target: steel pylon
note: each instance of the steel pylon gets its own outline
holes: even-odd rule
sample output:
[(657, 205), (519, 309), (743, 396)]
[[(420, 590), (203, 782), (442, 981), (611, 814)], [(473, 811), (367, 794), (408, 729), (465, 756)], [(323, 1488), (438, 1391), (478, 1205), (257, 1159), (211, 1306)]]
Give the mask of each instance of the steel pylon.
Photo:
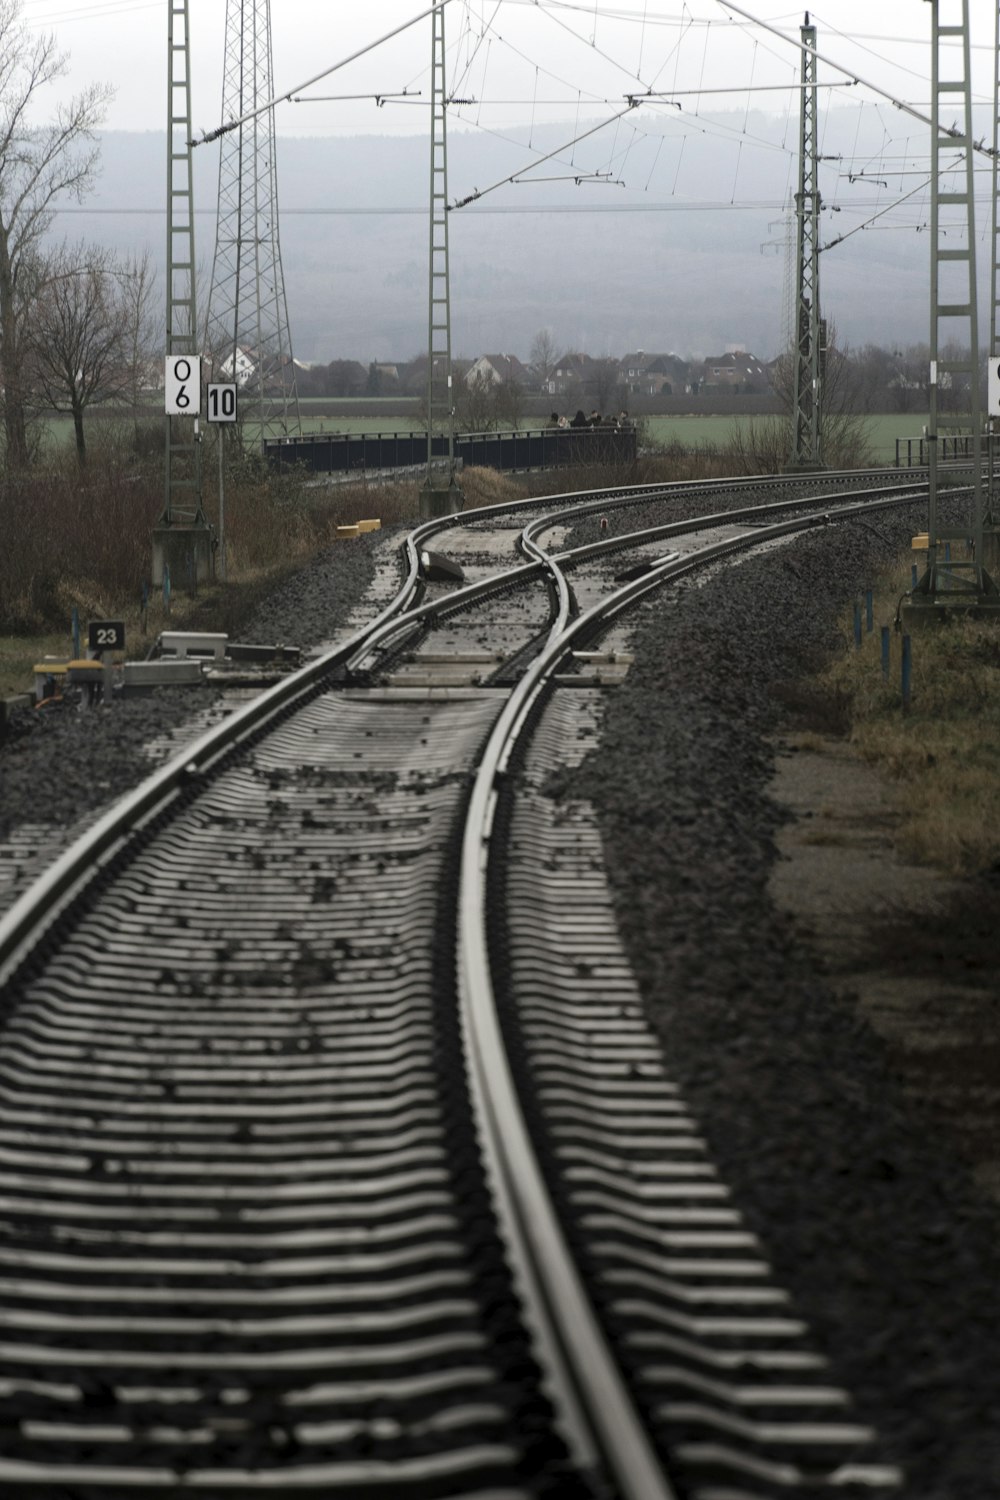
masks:
[[(191, 109), (189, 0), (169, 0), (168, 19), (167, 245), (166, 356), (194, 355), (198, 353), (193, 188), (191, 154)], [(167, 416), (165, 446), (165, 496), (161, 527), (205, 525), (202, 501), (200, 434), (197, 419)]]
[[(929, 0), (932, 8), (931, 255), (929, 419), (928, 425), (929, 475), (928, 566), (911, 597), (910, 617), (933, 605), (937, 610), (981, 608), (992, 613), (999, 603), (996, 588), (984, 567), (984, 494), (982, 452), (982, 412), (980, 388), (969, 13), (968, 0), (949, 0), (951, 16), (959, 8), (962, 20), (941, 24), (938, 0)], [(969, 525), (958, 530), (942, 528), (939, 521), (940, 438), (950, 430), (967, 432), (968, 455), (958, 471), (953, 465), (950, 477), (958, 475), (973, 489)], [(943, 411), (940, 392), (965, 385), (968, 411)], [(943, 170), (950, 179), (946, 188), (940, 183)]]
[[(995, 370), (1000, 372), (1000, 222), (998, 218), (998, 196), (1000, 192), (1000, 0), (997, 0), (994, 39), (994, 67), (992, 162), (991, 257), (989, 356)], [(991, 407), (988, 420), (988, 475), (987, 522), (994, 525), (1000, 513), (1000, 465), (996, 449), (1000, 439), (1000, 415)]]
[[(426, 392), (427, 424), (427, 473), (421, 496), (421, 511), (429, 516), (460, 509), (462, 498), (455, 481), (454, 431), (454, 397), (452, 373), (450, 298), (446, 67), (444, 5), (432, 11), (431, 120), (429, 267), (428, 314), (428, 362)], [(433, 450), (435, 435), (445, 437), (446, 458), (435, 461)]]
[[(217, 227), (205, 341), (215, 380), (235, 381), (240, 389), (239, 403), (245, 429), (259, 437), (288, 435), (301, 429), (279, 240), (277, 173), (273, 110), (268, 108), (221, 137)], [(240, 119), (273, 97), (270, 0), (227, 0), (222, 120)]]
[(792, 470), (814, 470), (822, 467), (821, 446), (822, 377), (819, 258), (819, 217), (821, 201), (818, 180), (817, 83), (816, 30), (807, 13), (801, 31), (801, 92), (798, 190), (795, 197), (796, 217), (796, 301), (793, 316), (793, 423), (792, 446), (788, 468)]

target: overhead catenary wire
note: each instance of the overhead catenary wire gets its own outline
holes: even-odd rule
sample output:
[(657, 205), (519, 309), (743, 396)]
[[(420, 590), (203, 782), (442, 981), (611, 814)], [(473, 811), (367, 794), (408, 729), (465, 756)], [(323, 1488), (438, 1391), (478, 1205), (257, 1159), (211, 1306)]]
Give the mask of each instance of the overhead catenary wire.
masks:
[[(549, 203), (540, 205), (512, 204), (477, 206), (464, 210), (469, 214), (513, 214), (536, 213), (548, 214), (607, 213), (691, 213), (733, 211), (738, 212), (781, 212), (786, 208), (787, 198), (757, 199), (738, 202), (683, 199), (650, 203), (584, 204)], [(282, 217), (385, 217), (426, 215), (426, 207), (419, 205), (399, 206), (378, 205), (369, 206), (282, 208)], [(54, 215), (114, 217), (143, 216), (162, 218), (167, 214), (164, 207), (138, 206), (105, 208), (60, 206), (53, 209)], [(845, 207), (841, 212), (861, 212), (878, 206), (875, 202), (859, 201), (849, 209)], [(215, 218), (216, 207), (193, 209), (196, 216)], [(883, 214), (904, 203), (905, 197), (882, 209)], [(901, 229), (921, 226), (900, 225)]]
[(619, 120), (634, 107), (630, 105), (607, 120), (600, 122), (590, 129), (577, 135), (569, 141), (562, 144), (530, 165), (504, 177), (484, 190), (475, 189), (471, 194), (449, 206), (449, 211), (461, 209), (503, 186), (514, 183), (536, 167), (558, 156), (560, 152), (567, 150)]
[(880, 209), (867, 220), (842, 234), (825, 245), (819, 247), (820, 253), (838, 246), (858, 232), (867, 228), (876, 221), (930, 186), (932, 178), (928, 176), (916, 187), (893, 202)]
[(403, 100), (409, 100), (420, 97), (420, 91), (415, 91), (404, 89), (398, 92), (389, 92), (334, 95), (311, 95), (307, 96), (295, 95), (290, 96), (290, 102), (299, 103), (339, 102), (373, 100), (379, 107), (388, 101), (397, 102)]
[(450, 0), (435, 0), (434, 4), (417, 15), (292, 89), (278, 94), (265, 103), (249, 111), (239, 118), (226, 122), (188, 143), (192, 148), (213, 142), (272, 109), (279, 103), (290, 101), (295, 94), (301, 93), (345, 66), (372, 51), (384, 43), (441, 10), (448, 4)]
[[(797, 49), (810, 53), (818, 62), (822, 62), (879, 95), (901, 111), (929, 126), (933, 126), (933, 119), (909, 103), (899, 99), (876, 84), (864, 78), (853, 69), (837, 62), (797, 39), (790, 38), (773, 25), (753, 15), (731, 0), (715, 0), (723, 9), (734, 12), (750, 22), (779, 37), (790, 45), (794, 45)], [(970, 149), (992, 159), (993, 151), (979, 142), (970, 141)], [(958, 137), (962, 134), (957, 127), (940, 127), (942, 134)]]
[[(539, 73), (554, 79), (576, 93), (576, 117), (574, 125), (574, 133), (578, 132), (580, 115), (584, 90), (572, 86), (567, 79), (562, 79), (527, 55), (506, 37), (496, 33), (495, 38), (501, 45), (530, 66), (535, 77), (535, 90)], [(488, 108), (504, 104), (508, 105), (523, 103), (527, 109), (527, 102), (522, 100), (487, 100), (480, 96), (474, 102), (478, 105), (475, 121), (470, 120), (459, 112), (458, 117), (469, 124), (481, 126), (484, 107)], [(771, 143), (763, 141), (746, 129), (747, 122), (745, 119), (743, 132), (739, 139), (751, 141), (768, 149), (775, 149)], [(648, 92), (636, 93), (633, 97), (640, 103), (648, 103), (654, 110), (659, 102), (654, 98), (652, 88)], [(703, 83), (707, 59), (707, 49), (708, 31), (706, 27), (706, 48), (702, 58), (701, 78)], [(566, 100), (553, 99), (539, 102), (536, 95), (533, 101), (532, 108), (540, 102), (551, 105), (570, 102)], [(716, 89), (711, 92), (724, 93), (728, 92), (745, 93), (746, 89), (734, 86), (729, 89)], [(564, 28), (583, 45), (587, 45), (585, 38), (571, 28)], [(492, 27), (496, 12), (495, 8), (489, 22), (483, 22), (483, 36)], [(675, 59), (675, 71), (679, 60), (680, 40), (671, 51)], [(681, 19), (682, 27), (689, 19), (686, 4)], [(611, 103), (609, 100), (598, 100), (594, 95), (588, 95), (591, 102)], [(576, 169), (575, 151), (569, 163), (570, 167)], [(676, 101), (670, 100), (670, 107), (680, 108)], [(777, 56), (770, 47), (763, 49), (773, 56)], [(621, 70), (629, 73), (630, 69), (620, 63)], [(658, 71), (661, 72), (669, 59), (669, 55)], [(840, 87), (849, 87), (850, 83), (833, 85)], [(755, 52), (761, 44), (755, 41)], [(722, 22), (715, 22), (710, 24), (718, 26)], [(788, 150), (784, 143), (780, 149)], [(665, 107), (660, 102), (660, 108)], [(696, 116), (701, 112), (696, 110)], [(531, 132), (533, 140), (533, 126)], [(399, 101), (404, 104), (408, 101)]]
[(568, 25), (564, 22), (551, 14), (549, 10), (543, 8), (543, 12), (557, 25), (578, 41), (589, 46), (595, 53), (620, 71), (631, 77), (637, 77), (639, 82), (644, 81), (632, 69), (621, 63), (600, 48), (596, 46), (596, 30), (594, 39), (589, 43)]
[(820, 82), (814, 85), (803, 85), (799, 83), (756, 85), (733, 85), (681, 90), (648, 90), (644, 92), (628, 94), (623, 96), (640, 104), (646, 100), (664, 99), (670, 101), (676, 98), (709, 95), (747, 94), (759, 92), (774, 92), (789, 93), (815, 87), (821, 89), (850, 88), (857, 85), (857, 80)]

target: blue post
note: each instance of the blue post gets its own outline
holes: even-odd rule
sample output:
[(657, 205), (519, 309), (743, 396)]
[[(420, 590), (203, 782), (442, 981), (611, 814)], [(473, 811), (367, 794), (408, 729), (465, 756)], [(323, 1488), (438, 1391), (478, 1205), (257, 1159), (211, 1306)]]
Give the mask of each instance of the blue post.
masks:
[(170, 600), (171, 590), (169, 566), (165, 564), (163, 575), (163, 599), (165, 612), (168, 616), (170, 612)]
[(951, 562), (951, 557), (950, 542), (946, 541), (944, 547), (944, 557), (946, 562)]
[(866, 633), (872, 633), (873, 629), (873, 590), (867, 589), (865, 596), (866, 622)]
[(902, 639), (902, 658), (901, 679), (903, 711), (908, 713), (911, 703), (911, 685), (912, 665), (911, 638), (909, 634), (903, 634)]
[(890, 627), (886, 625), (881, 627), (881, 661), (883, 677), (887, 679), (889, 675), (890, 665)]
[(916, 564), (911, 564), (911, 588), (915, 589), (918, 581), (918, 570)]
[(75, 605), (72, 610), (71, 624), (72, 636), (72, 651), (74, 660), (79, 660), (81, 648), (80, 635), (80, 625), (78, 608)]
[(854, 639), (856, 648), (860, 648), (862, 639), (860, 602), (856, 599), (854, 602), (854, 617), (853, 621), (854, 629)]

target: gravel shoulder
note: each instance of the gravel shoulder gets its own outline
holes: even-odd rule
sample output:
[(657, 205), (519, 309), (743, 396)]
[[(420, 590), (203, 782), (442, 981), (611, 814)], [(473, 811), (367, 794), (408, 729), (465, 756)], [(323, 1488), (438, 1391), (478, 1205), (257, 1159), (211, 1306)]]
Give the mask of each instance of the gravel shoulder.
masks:
[[(109, 805), (241, 701), (207, 685), (183, 689), (157, 689), (149, 695), (116, 701), (110, 708), (82, 711), (76, 706), (17, 710), (12, 717), (7, 738), (0, 744), (0, 912), (10, 906), (26, 885)], [(390, 576), (395, 572), (394, 554), (405, 527), (365, 535), (329, 548), (229, 628), (233, 637), (252, 642), (296, 644), (306, 651), (349, 631), (358, 613), (375, 615), (384, 602), (371, 587), (378, 574)]]
[(777, 743), (773, 796), (792, 816), (777, 834), (778, 860), (771, 871), (770, 894), (778, 908), (787, 913), (841, 1002), (854, 1004), (887, 1045), (908, 1096), (931, 1109), (982, 1190), (1000, 1207), (1000, 1039), (996, 1023), (995, 936), (1000, 920), (1000, 888), (995, 880), (955, 880), (900, 858), (893, 836), (901, 820), (895, 789), (841, 740), (793, 735)]
[[(995, 1371), (1000, 1211), (937, 1108), (915, 1083), (899, 1040), (884, 1034), (844, 976), (832, 975), (810, 932), (776, 900), (772, 878), (793, 813), (775, 789), (776, 730), (793, 731), (779, 700), (836, 645), (835, 623), (844, 606), (907, 541), (922, 519), (919, 508), (876, 523), (806, 535), (768, 558), (757, 555), (645, 607), (635, 635), (636, 662), (623, 686), (608, 694), (600, 747), (552, 792), (587, 798), (596, 806), (625, 943), (669, 1064), (740, 1206), (862, 1415), (881, 1430), (884, 1456), (907, 1470), (906, 1500), (949, 1500), (1000, 1495), (1000, 1394)], [(946, 1005), (939, 970), (924, 947), (912, 961), (923, 983), (928, 1017)], [(878, 930), (848, 909), (839, 916), (856, 937), (855, 951), (879, 963)], [(927, 922), (902, 885), (887, 920)], [(841, 877), (849, 886), (863, 868), (857, 859)]]
[[(671, 1074), (682, 1088), (735, 1197), (864, 1418), (880, 1427), (884, 1456), (907, 1468), (906, 1500), (987, 1500), (1000, 1494), (1000, 1387), (996, 1381), (1000, 1209), (990, 1190), (990, 1141), (980, 1138), (977, 1156), (921, 1078), (941, 1077), (940, 1017), (956, 1026), (956, 995), (942, 981), (941, 952), (980, 955), (969, 971), (984, 1051), (998, 908), (937, 887), (928, 896), (893, 874), (891, 898), (871, 912), (870, 844), (876, 820), (859, 780), (835, 794), (832, 763), (813, 764), (813, 785), (790, 788), (775, 771), (792, 757), (785, 691), (836, 645), (835, 620), (847, 600), (923, 526), (921, 506), (874, 522), (805, 536), (767, 556), (754, 556), (645, 605), (636, 630), (636, 662), (623, 686), (608, 692), (600, 747), (551, 791), (591, 800), (598, 811), (622, 932)], [(179, 725), (194, 700), (158, 694), (91, 714), (36, 715), (0, 749), (0, 877), (19, 831), (30, 826), (50, 851), (150, 768), (142, 746)], [(316, 645), (368, 602), (377, 549), (393, 545), (385, 535), (336, 547), (278, 593), (246, 628), (245, 637)], [(844, 819), (836, 900), (822, 885), (822, 867), (785, 862), (795, 830), (833, 801)], [(949, 1090), (968, 1089), (974, 1038), (965, 1034), (961, 1048), (948, 1045)], [(902, 1040), (889, 1024), (903, 995), (919, 993), (919, 1021)], [(878, 999), (887, 956), (899, 989)], [(791, 874), (797, 905), (779, 886)]]

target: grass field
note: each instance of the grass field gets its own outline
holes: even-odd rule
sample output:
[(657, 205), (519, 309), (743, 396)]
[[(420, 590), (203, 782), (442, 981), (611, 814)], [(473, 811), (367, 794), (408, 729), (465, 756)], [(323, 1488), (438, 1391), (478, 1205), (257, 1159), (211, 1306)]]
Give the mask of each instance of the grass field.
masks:
[[(687, 415), (681, 416), (654, 416), (644, 418), (651, 442), (665, 446), (676, 442), (686, 449), (708, 446), (721, 448), (727, 442), (737, 422), (748, 425), (768, 418)], [(403, 415), (345, 417), (312, 415), (307, 404), (302, 407), (303, 431), (316, 433), (407, 432), (420, 430), (419, 421)], [(919, 438), (921, 429), (920, 415), (874, 415), (867, 422), (871, 445), (877, 464), (895, 463), (895, 439)], [(536, 417), (522, 421), (522, 427), (537, 427), (544, 424)]]
[[(763, 418), (692, 414), (679, 416), (654, 415), (644, 418), (651, 442), (664, 446), (677, 442), (685, 449), (724, 446), (738, 422), (746, 427)], [(368, 432), (403, 433), (420, 430), (419, 420), (399, 408), (382, 414), (350, 416), (325, 414), (322, 409), (331, 403), (319, 399), (299, 403), (304, 433), (351, 434)], [(871, 447), (877, 464), (895, 463), (895, 439), (920, 438), (922, 416), (918, 414), (879, 414), (867, 419)], [(73, 432), (71, 418), (59, 416), (46, 419), (47, 442), (59, 446), (71, 445)], [(532, 417), (522, 421), (521, 426), (536, 428), (544, 424), (544, 419)], [(94, 419), (89, 434), (95, 436), (100, 417)]]
[[(654, 417), (644, 419), (651, 442), (663, 446), (678, 442), (683, 449), (725, 446), (736, 425), (753, 426), (753, 422), (766, 422), (766, 417), (689, 416), (679, 417)], [(328, 404), (324, 402), (303, 402), (300, 409), (303, 432), (343, 432), (420, 432), (420, 423), (399, 408), (381, 416), (325, 416), (314, 409)], [(921, 413), (911, 414), (881, 414), (866, 420), (871, 446), (877, 463), (895, 463), (895, 440), (911, 438), (916, 442), (921, 436)], [(50, 417), (46, 422), (47, 443), (67, 447), (72, 441), (72, 421), (67, 417)], [(540, 428), (545, 422), (539, 417), (529, 417), (522, 422), (522, 428)], [(99, 419), (94, 419), (92, 431), (95, 435)]]
[[(757, 421), (768, 421), (768, 418), (687, 415), (683, 416), (654, 416), (645, 419), (651, 439), (656, 443), (666, 445), (676, 441), (686, 449), (702, 446), (723, 447), (736, 425), (751, 426)], [(895, 464), (895, 439), (919, 438), (922, 426), (920, 415), (878, 414), (867, 419), (866, 426), (875, 461), (880, 464)], [(917, 445), (915, 441), (914, 446), (915, 457)]]

